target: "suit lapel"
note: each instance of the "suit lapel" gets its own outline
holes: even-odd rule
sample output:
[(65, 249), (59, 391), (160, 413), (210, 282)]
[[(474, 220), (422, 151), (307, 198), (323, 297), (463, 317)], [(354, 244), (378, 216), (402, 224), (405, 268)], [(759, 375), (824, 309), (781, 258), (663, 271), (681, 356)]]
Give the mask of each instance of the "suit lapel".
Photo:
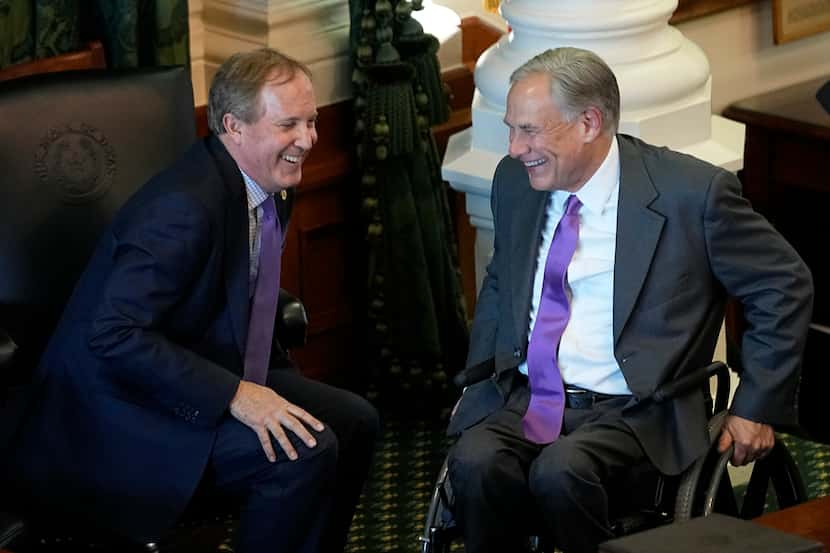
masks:
[(649, 270), (663, 227), (665, 218), (648, 207), (658, 195), (645, 168), (635, 145), (630, 138), (618, 134), (618, 141), (620, 149), (620, 183), (617, 218), (617, 231), (613, 298), (613, 325), (614, 345), (618, 342), (623, 329), (630, 316)]
[(236, 164), (218, 139), (210, 138), (208, 144), (215, 159), (222, 179), (226, 186), (230, 201), (226, 207), (225, 240), (225, 282), (228, 305), (235, 341), (240, 353), (244, 357), (245, 346), (247, 338), (249, 313), (249, 284), (248, 280), (249, 254), (247, 198), (244, 183), (240, 172)]
[(517, 195), (516, 205), (510, 210), (512, 215), (511, 242), (510, 248), (513, 273), (511, 277), (513, 314), (516, 327), (516, 335), (520, 344), (528, 344), (529, 316), (537, 258), (547, 211), (549, 192), (542, 192), (532, 189), (526, 178), (515, 186), (522, 186), (522, 192)]

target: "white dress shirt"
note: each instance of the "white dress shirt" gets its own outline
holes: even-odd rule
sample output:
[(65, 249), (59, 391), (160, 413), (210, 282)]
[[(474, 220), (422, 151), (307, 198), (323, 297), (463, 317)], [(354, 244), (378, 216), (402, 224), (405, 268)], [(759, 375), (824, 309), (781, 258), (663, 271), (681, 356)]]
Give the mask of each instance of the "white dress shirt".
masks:
[[(614, 355), (613, 346), (613, 289), (620, 165), (618, 143), (614, 137), (606, 158), (595, 173), (576, 194), (582, 205), (579, 214), (579, 237), (576, 250), (568, 268), (568, 276), (571, 316), (560, 343), (558, 360), (563, 380), (566, 384), (608, 394), (631, 394)], [(529, 320), (529, 335), (531, 335), (541, 297), (545, 265), (555, 230), (564, 212), (564, 205), (570, 193), (566, 191), (554, 191), (550, 196), (541, 244), (538, 252)], [(527, 362), (518, 367), (522, 373), (527, 374)]]

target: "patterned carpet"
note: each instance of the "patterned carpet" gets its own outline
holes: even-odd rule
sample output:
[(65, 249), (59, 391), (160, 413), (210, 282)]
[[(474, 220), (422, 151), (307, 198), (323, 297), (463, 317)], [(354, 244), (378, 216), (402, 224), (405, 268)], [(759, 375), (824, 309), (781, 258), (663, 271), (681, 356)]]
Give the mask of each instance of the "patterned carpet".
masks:
[(435, 478), (441, 466), (450, 442), (444, 433), (446, 422), (435, 421), (391, 419), (384, 421), (384, 430), (374, 462), (370, 478), (357, 511), (350, 534), (346, 553), (390, 553), (419, 551), (418, 538), (422, 533), (427, 509)]
[[(445, 423), (441, 421), (417, 419), (405, 420), (398, 417), (385, 419), (383, 432), (368, 484), (358, 508), (349, 539), (346, 553), (418, 553), (420, 549), (418, 539), (421, 534), (435, 476), (439, 469), (450, 442), (444, 435)], [(162, 543), (164, 553), (206, 553), (220, 551), (229, 552), (234, 520), (229, 515), (182, 524), (167, 541)], [(810, 498), (830, 495), (830, 446), (801, 440), (791, 436), (781, 435), (801, 470)], [(50, 539), (43, 542), (35, 538), (28, 547), (15, 549), (15, 553), (64, 553), (68, 551), (108, 552), (112, 549), (100, 544), (83, 545)], [(768, 510), (775, 510), (775, 501), (768, 501)]]
[(779, 435), (793, 456), (800, 469), (808, 495), (812, 499), (830, 495), (830, 445), (826, 445), (799, 439), (795, 437), (786, 435)]

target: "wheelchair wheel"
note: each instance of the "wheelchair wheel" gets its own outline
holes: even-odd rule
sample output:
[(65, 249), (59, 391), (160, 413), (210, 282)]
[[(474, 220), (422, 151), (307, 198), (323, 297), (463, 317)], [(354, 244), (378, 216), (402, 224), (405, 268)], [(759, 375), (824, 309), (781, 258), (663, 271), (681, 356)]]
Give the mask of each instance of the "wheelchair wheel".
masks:
[(724, 503), (730, 503), (725, 490), (731, 490), (731, 483), (726, 467), (732, 452), (731, 448), (722, 454), (717, 451), (716, 442), (710, 448), (706, 455), (697, 461), (682, 475), (675, 503), (674, 521), (678, 522), (701, 516), (706, 516), (714, 512), (718, 502), (719, 511), (725, 510), (729, 511), (736, 510), (730, 507), (724, 507)]
[(434, 487), (427, 514), (423, 533), (419, 538), (422, 553), (449, 553), (452, 541), (460, 534), (450, 512), (453, 502), (453, 496), (448, 474), (447, 458), (445, 458), (440, 470)]
[(798, 468), (785, 444), (777, 439), (775, 445), (768, 455), (762, 459), (755, 461), (750, 478), (743, 496), (740, 512), (740, 517), (746, 519), (754, 518), (763, 514), (768, 490), (771, 484), (779, 508), (784, 508), (805, 502), (808, 498), (806, 490)]
[(779, 506), (783, 508), (807, 501), (806, 490), (795, 462), (783, 442), (777, 440), (770, 454), (754, 463), (749, 482), (742, 495), (736, 495), (726, 467), (734, 451), (731, 447), (723, 453), (718, 452), (716, 439), (726, 413), (722, 413), (714, 418), (710, 426), (711, 446), (707, 454), (696, 462), (682, 475), (675, 504), (675, 521), (681, 521), (715, 512), (746, 519), (754, 518), (763, 513), (768, 489), (771, 483)]

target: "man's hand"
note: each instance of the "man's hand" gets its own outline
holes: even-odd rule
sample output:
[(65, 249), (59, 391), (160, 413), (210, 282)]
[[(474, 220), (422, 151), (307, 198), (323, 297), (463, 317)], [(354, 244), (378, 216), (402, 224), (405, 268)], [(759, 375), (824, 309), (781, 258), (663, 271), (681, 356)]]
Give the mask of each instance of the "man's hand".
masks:
[(754, 461), (766, 455), (773, 448), (775, 437), (771, 426), (733, 415), (728, 415), (724, 423), (718, 446), (719, 452), (723, 453), (730, 445), (734, 443), (734, 451), (731, 461), (734, 466), (741, 466)]
[(257, 434), (267, 458), (272, 462), (277, 460), (269, 435), (273, 435), (290, 460), (297, 460), (297, 454), (285, 432), (284, 427), (292, 431), (309, 447), (316, 447), (316, 441), (303, 424), (303, 421), (318, 431), (325, 429), (322, 423), (302, 409), (286, 400), (267, 387), (242, 380), (230, 405), (230, 413), (238, 420), (249, 427)]

